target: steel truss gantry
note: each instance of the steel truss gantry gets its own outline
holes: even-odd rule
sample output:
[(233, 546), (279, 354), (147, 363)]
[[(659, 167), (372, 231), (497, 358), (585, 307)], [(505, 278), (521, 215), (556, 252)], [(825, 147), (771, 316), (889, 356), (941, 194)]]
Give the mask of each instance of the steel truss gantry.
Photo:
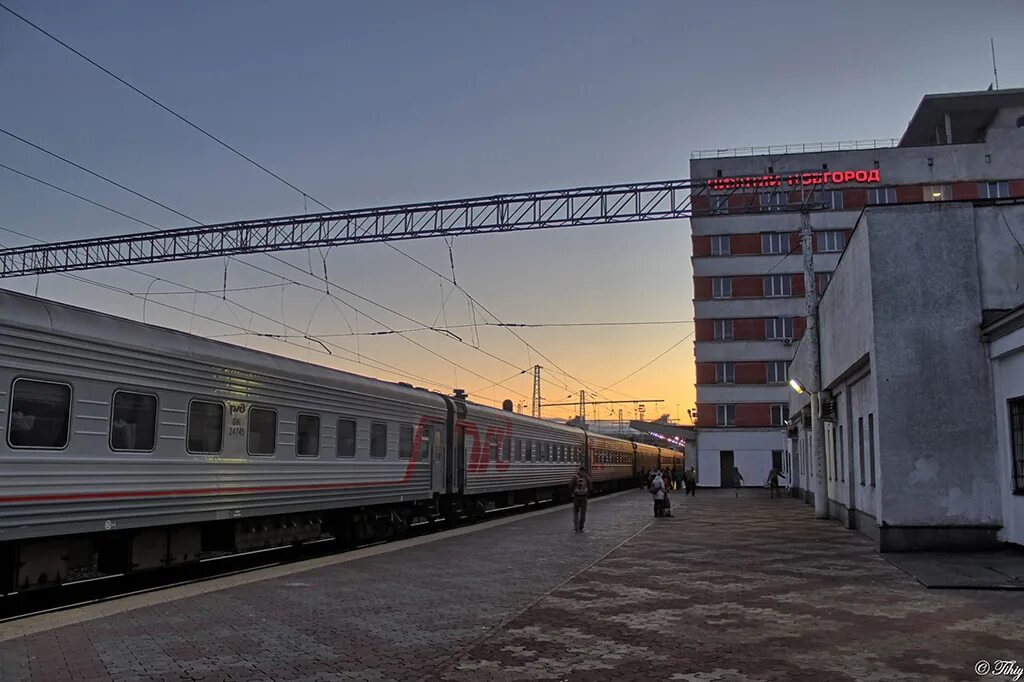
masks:
[(409, 239), (687, 218), (691, 211), (691, 194), (707, 192), (706, 181), (672, 180), (501, 195), (253, 220), (0, 249), (0, 278), (171, 261)]

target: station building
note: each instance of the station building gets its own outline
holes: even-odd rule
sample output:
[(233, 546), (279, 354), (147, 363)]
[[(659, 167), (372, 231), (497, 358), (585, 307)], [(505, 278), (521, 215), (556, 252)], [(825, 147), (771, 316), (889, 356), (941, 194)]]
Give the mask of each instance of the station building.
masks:
[[(760, 485), (774, 465), (791, 478), (800, 475), (787, 429), (790, 413), (789, 364), (805, 329), (803, 259), (799, 241), (800, 209), (809, 207), (813, 232), (815, 283), (819, 296), (830, 288), (830, 280), (863, 215), (881, 207), (910, 206), (925, 213), (937, 203), (987, 201), (1024, 198), (1024, 89), (927, 95), (922, 100), (901, 139), (702, 151), (693, 153), (690, 177), (707, 179), (705, 188), (693, 194), (692, 226), (698, 435), (695, 451), (699, 486), (732, 486), (735, 467), (746, 485)], [(926, 249), (906, 240), (893, 255), (911, 267), (924, 266)], [(928, 247), (942, 251), (945, 259), (962, 257), (938, 238), (921, 234)], [(909, 278), (899, 285), (918, 291), (923, 286)], [(939, 299), (945, 295), (941, 287), (922, 292)]]

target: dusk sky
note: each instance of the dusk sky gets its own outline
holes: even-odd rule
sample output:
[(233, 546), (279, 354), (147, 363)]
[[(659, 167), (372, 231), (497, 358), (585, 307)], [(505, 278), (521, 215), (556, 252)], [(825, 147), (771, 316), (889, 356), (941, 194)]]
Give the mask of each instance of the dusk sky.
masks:
[[(1024, 2), (379, 2), (2, 2), (335, 209), (588, 185), (687, 177), (690, 153), (702, 148), (899, 137), (923, 94), (984, 89), (993, 81), (989, 38), (995, 38), (1001, 88), (1024, 87)], [(202, 316), (263, 333), (292, 334), (301, 329), (357, 353), (370, 367), (304, 340), (231, 335), (224, 340), (368, 375), (446, 390), (458, 385), (480, 402), (529, 401), (532, 383), (527, 374), (493, 385), (535, 364), (543, 365), (545, 401), (575, 400), (581, 387), (603, 399), (664, 399), (663, 407), (647, 404), (648, 418), (667, 412), (684, 419), (694, 400), (690, 243), (686, 220), (455, 238), (453, 248), (456, 280), (505, 323), (673, 321), (655, 326), (551, 327), (516, 330), (536, 351), (502, 328), (470, 325), (494, 320), (437, 277), (383, 244), (334, 248), (326, 258), (334, 299), (232, 261), (227, 288), (266, 287), (222, 294), (223, 259), (140, 267), (140, 272), (217, 293), (203, 296), (135, 271), (113, 270), (80, 274), (140, 294), (134, 297), (53, 275), (4, 281), (7, 287), (139, 320), (148, 287), (147, 321), (211, 337), (240, 332)], [(11, 15), (0, 10), (0, 126), (204, 222), (294, 214), (319, 207), (145, 100)], [(142, 231), (142, 225), (0, 169), (0, 244), (29, 244), (12, 230), (46, 241)], [(1, 162), (163, 228), (190, 223), (0, 134)], [(401, 336), (326, 336), (386, 329), (418, 326), (336, 288), (343, 287), (429, 325), (451, 325), (465, 343), (425, 330), (407, 335), (464, 368), (432, 355)], [(279, 253), (306, 275), (259, 254), (245, 260), (322, 290), (320, 253)], [(451, 270), (444, 240), (401, 242), (398, 247), (444, 273)], [(624, 381), (625, 377), (683, 339), (670, 353)], [(544, 416), (573, 416), (573, 408), (551, 408)]]

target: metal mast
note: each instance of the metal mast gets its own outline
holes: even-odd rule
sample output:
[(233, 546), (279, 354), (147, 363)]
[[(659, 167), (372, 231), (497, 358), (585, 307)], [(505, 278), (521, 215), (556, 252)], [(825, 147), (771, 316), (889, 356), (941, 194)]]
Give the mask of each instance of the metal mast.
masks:
[(540, 377), (540, 372), (542, 368), (540, 365), (535, 365), (533, 369), (534, 374), (533, 379), (532, 412), (532, 416), (536, 418), (541, 418), (541, 400)]

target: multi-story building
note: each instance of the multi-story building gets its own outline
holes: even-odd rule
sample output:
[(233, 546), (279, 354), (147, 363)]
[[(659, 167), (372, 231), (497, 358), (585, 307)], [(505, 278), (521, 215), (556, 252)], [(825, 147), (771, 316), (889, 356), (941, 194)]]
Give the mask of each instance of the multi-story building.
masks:
[(773, 465), (791, 472), (785, 429), (789, 403), (787, 367), (804, 329), (804, 277), (799, 235), (801, 207), (808, 208), (813, 234), (815, 285), (821, 295), (863, 209), (867, 206), (1024, 196), (1024, 89), (925, 95), (901, 139), (719, 150), (693, 153), (690, 177), (708, 179), (705, 191), (694, 193), (692, 227), (698, 431), (697, 453), (698, 483), (705, 486), (732, 485), (734, 466), (748, 485), (760, 485)]

